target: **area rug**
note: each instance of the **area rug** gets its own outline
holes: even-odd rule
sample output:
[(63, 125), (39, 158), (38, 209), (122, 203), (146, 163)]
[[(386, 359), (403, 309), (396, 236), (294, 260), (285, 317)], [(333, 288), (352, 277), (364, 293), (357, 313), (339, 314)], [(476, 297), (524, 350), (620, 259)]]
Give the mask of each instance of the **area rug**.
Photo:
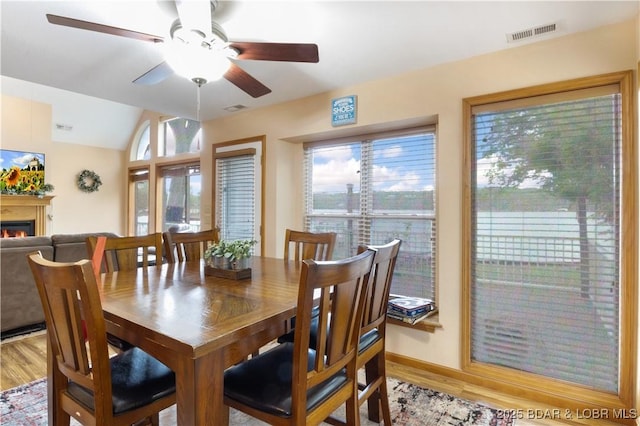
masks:
[[(399, 426), (461, 426), (468, 425), (491, 426), (514, 426), (515, 420), (499, 418), (497, 411), (489, 407), (464, 400), (439, 392), (389, 378), (388, 383), (390, 395), (391, 416), (393, 424)], [(46, 379), (41, 379), (31, 383), (1, 392), (0, 397), (0, 424), (16, 426), (47, 426), (47, 398)], [(256, 426), (265, 424), (234, 410), (230, 411), (230, 425)], [(161, 412), (161, 425), (175, 425), (175, 407)], [(377, 424), (366, 420), (366, 403), (361, 409), (361, 425), (370, 426)], [(72, 419), (71, 425), (78, 426), (77, 422)], [(337, 411), (335, 416), (343, 418)]]

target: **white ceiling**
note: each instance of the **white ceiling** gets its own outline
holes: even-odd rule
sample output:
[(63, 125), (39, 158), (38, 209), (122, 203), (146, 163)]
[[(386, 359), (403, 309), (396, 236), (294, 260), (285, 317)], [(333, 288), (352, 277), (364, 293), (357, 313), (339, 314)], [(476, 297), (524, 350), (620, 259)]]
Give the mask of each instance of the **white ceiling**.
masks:
[[(243, 60), (236, 63), (272, 90), (270, 94), (254, 99), (224, 79), (208, 83), (201, 88), (199, 112), (197, 106), (197, 85), (175, 74), (159, 84), (148, 86), (132, 84), (133, 80), (163, 60), (161, 49), (153, 43), (49, 24), (44, 15), (49, 13), (167, 37), (173, 17), (154, 0), (138, 1), (2, 1), (0, 5), (1, 25), (0, 73), (2, 93), (52, 103), (54, 124), (73, 126), (72, 132), (54, 129), (53, 140), (124, 149), (142, 109), (178, 116), (207, 120), (231, 114), (223, 108), (239, 104), (253, 109), (368, 81), (581, 31), (638, 17), (639, 1), (304, 1), (221, 1), (214, 18), (221, 24), (231, 41), (254, 41), (316, 43), (319, 48), (320, 63), (299, 63)], [(552, 23), (558, 24), (556, 32), (514, 43), (507, 42), (506, 34)]]

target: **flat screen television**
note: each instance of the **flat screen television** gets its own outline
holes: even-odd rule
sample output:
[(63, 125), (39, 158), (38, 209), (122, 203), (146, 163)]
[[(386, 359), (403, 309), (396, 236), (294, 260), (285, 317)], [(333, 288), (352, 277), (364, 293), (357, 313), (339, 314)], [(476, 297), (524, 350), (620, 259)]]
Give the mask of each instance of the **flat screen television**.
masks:
[(0, 180), (0, 192), (7, 194), (27, 194), (39, 191), (45, 183), (45, 155), (41, 153), (0, 149), (0, 165), (1, 169)]

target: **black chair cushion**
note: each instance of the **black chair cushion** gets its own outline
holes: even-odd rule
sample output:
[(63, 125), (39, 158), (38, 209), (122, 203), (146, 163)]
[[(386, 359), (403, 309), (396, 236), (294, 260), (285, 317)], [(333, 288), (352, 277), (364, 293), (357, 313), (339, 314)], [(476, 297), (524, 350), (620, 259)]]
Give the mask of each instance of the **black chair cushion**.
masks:
[[(316, 313), (315, 316), (312, 316), (310, 332), (310, 338), (309, 347), (315, 350), (316, 348), (317, 335), (317, 331), (319, 319), (318, 313)], [(278, 343), (282, 343), (293, 342), (294, 338), (295, 330), (291, 330), (291, 331), (281, 336), (277, 339)], [(294, 317), (292, 320), (296, 318)]]
[[(293, 358), (293, 343), (286, 342), (266, 352), (228, 369), (224, 376), (224, 390), (225, 396), (255, 409), (282, 417), (290, 417), (292, 413), (291, 402), (292, 391), (291, 386)], [(307, 391), (307, 411), (311, 410), (318, 404), (341, 388), (347, 380), (346, 373), (342, 371), (326, 381), (312, 388)], [(309, 354), (307, 371), (312, 370), (315, 359), (315, 351), (309, 348)]]
[(359, 344), (358, 348), (359, 352), (362, 352), (370, 346), (381, 338), (378, 329), (373, 329), (368, 332), (360, 337)]
[[(111, 369), (113, 411), (115, 415), (146, 405), (156, 400), (175, 392), (175, 375), (173, 371), (159, 361), (135, 346), (134, 348), (120, 354), (110, 359)], [(68, 386), (68, 393), (82, 404), (94, 410), (94, 400), (92, 391), (71, 381)]]

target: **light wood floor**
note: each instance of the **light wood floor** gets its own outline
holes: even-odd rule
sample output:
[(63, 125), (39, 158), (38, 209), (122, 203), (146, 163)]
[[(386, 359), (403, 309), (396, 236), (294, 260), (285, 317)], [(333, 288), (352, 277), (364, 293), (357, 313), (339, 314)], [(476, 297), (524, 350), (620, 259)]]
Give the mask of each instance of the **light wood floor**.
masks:
[[(533, 414), (535, 421), (529, 418), (530, 413), (547, 414), (553, 413), (553, 407), (496, 392), (482, 387), (466, 383), (395, 363), (388, 363), (388, 375), (417, 385), (453, 395), (468, 400), (480, 402), (499, 409), (514, 410), (522, 415), (523, 419), (517, 421), (517, 426), (540, 425), (548, 425), (553, 426), (570, 424), (577, 425), (613, 425), (614, 423), (598, 420), (582, 420), (574, 422), (541, 419)], [(46, 376), (46, 339), (43, 331), (27, 337), (8, 339), (0, 343), (0, 389), (5, 390)]]

